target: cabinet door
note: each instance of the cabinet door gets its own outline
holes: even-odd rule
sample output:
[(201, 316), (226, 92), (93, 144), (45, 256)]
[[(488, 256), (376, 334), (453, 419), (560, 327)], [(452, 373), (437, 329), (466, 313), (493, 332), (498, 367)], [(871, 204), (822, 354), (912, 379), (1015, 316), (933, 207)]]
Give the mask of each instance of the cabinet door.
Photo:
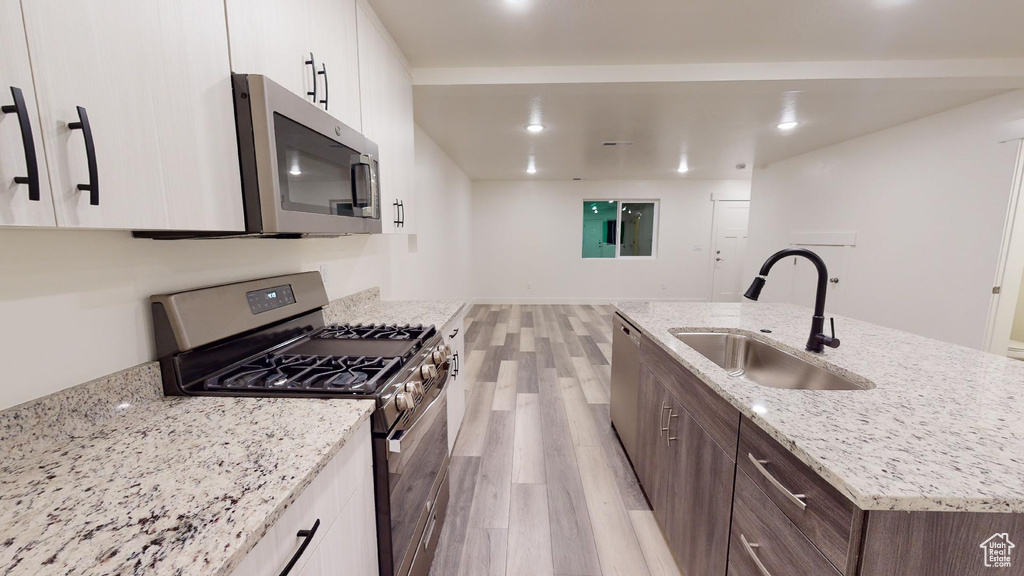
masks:
[[(0, 106), (15, 106), (12, 88), (20, 89), (24, 100), (24, 109), (32, 134), (31, 147), (27, 152), (19, 115), (16, 111), (0, 115), (0, 226), (54, 226), (55, 222), (46, 162), (42, 142), (41, 128), (25, 35), (20, 0), (0, 0), (0, 72)], [(29, 199), (29, 185), (15, 183), (15, 177), (28, 177), (27, 156), (35, 152), (39, 193), (38, 202)]]
[(378, 566), (377, 540), (373, 480), (372, 473), (368, 472), (332, 526), (325, 527), (327, 533), (316, 549), (312, 551), (298, 576), (335, 576), (339, 575), (368, 576), (375, 576), (379, 573)]
[[(242, 230), (243, 221), (224, 6), (222, 0), (102, 0), (72, 3), (61, 0), (33, 0), (23, 4), (26, 31), (33, 70), (58, 226), (75, 227), (168, 230)], [(90, 182), (84, 130), (69, 130), (69, 123), (79, 123), (78, 106), (86, 108), (93, 136), (98, 177), (99, 205), (90, 205), (90, 194), (77, 188)]]
[(704, 430), (690, 414), (677, 403), (673, 403), (669, 419), (668, 443), (667, 488), (663, 528), (670, 546), (684, 574), (725, 575), (728, 556), (730, 517), (735, 473), (735, 463)]
[[(358, 32), (360, 93), (363, 133), (379, 146), (383, 233), (414, 233), (412, 186), (415, 166), (412, 88), (411, 78), (382, 31), (378, 29), (372, 17), (365, 12), (362, 6), (357, 5), (357, 28)], [(405, 226), (399, 226), (394, 223), (404, 213)], [(401, 202), (405, 210), (396, 209), (395, 202)]]
[(465, 414), (467, 399), (465, 376), (461, 371), (461, 364), (465, 358), (463, 327), (464, 323), (463, 316), (460, 316), (446, 326), (444, 337), (446, 342), (452, 350), (452, 356), (450, 360), (450, 372), (447, 410), (448, 422), (448, 439), (449, 453), (453, 448)]
[(657, 517), (664, 523), (663, 516), (665, 509), (667, 495), (666, 488), (667, 451), (668, 441), (664, 427), (672, 406), (667, 393), (662, 385), (646, 367), (641, 366), (637, 412), (636, 457), (634, 461), (637, 475)]
[(314, 5), (313, 12), (312, 35), (318, 62), (318, 70), (327, 72), (319, 77), (319, 89), (318, 104), (326, 98), (326, 110), (349, 127), (361, 132), (358, 44), (356, 25), (356, 0), (313, 0)]
[(312, 53), (318, 69), (324, 55), (316, 53), (315, 43), (311, 21), (315, 0), (225, 0), (230, 43), (230, 64), (232, 72), (262, 74), (298, 95), (313, 101), (309, 93), (313, 87), (313, 67), (305, 63)]

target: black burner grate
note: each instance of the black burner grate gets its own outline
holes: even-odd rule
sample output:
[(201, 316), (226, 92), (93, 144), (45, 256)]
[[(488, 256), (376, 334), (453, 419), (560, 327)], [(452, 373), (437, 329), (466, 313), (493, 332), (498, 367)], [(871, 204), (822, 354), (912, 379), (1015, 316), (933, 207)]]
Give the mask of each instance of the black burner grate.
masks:
[(361, 394), (370, 395), (401, 367), (401, 359), (397, 358), (334, 356), (291, 355), (264, 355), (263, 356), (208, 379), (205, 383), (205, 389), (223, 391), (240, 390), (264, 390), (268, 391)]
[(402, 326), (394, 325), (356, 325), (342, 324), (327, 327), (313, 338), (326, 339), (377, 340), (416, 340), (428, 337), (432, 327), (424, 327), (420, 325), (406, 325)]

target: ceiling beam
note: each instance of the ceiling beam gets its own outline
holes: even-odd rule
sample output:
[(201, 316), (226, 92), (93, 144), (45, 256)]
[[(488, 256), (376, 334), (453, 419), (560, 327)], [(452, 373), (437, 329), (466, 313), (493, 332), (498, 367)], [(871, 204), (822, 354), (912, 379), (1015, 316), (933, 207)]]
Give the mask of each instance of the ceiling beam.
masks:
[(908, 60), (872, 61), (742, 63), (651, 65), (504, 67), (478, 67), (412, 68), (411, 73), (414, 85), (473, 85), (650, 82), (711, 82), (800, 80), (943, 79), (959, 78), (972, 79), (1024, 79), (1024, 58), (1012, 59)]

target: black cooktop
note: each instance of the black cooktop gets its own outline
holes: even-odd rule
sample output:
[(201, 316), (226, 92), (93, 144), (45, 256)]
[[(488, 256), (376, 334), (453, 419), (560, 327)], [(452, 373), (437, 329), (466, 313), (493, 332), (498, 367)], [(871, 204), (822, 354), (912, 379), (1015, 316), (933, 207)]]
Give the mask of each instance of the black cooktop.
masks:
[(211, 392), (264, 392), (361, 395), (372, 395), (407, 363), (436, 332), (432, 326), (362, 325), (330, 325), (278, 352), (263, 354), (215, 374), (204, 381), (201, 388)]

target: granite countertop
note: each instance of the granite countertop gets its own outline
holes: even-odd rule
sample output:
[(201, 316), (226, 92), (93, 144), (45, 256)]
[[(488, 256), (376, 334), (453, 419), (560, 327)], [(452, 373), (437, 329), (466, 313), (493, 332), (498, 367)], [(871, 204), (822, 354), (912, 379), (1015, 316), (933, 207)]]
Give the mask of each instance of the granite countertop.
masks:
[(461, 312), (466, 303), (462, 301), (381, 301), (378, 289), (370, 289), (333, 302), (323, 310), (326, 323), (376, 324), (385, 323), (434, 325), (439, 331)]
[[(617, 304), (618, 310), (650, 338), (864, 510), (1024, 512), (1024, 363), (995, 355), (843, 317), (836, 317), (836, 329), (843, 345), (819, 355), (804, 351), (812, 314), (809, 309), (789, 304), (632, 302)], [(874, 383), (872, 390), (838, 391), (785, 390), (765, 387), (730, 377), (727, 372), (674, 337), (671, 330), (739, 332), (780, 347), (818, 365)]]
[(195, 397), (191, 398), (163, 398), (122, 409), (124, 413), (83, 430), (81, 434), (45, 447), (40, 443), (17, 457), (0, 460), (0, 574), (65, 575), (103, 574), (140, 575), (228, 574), (375, 409), (373, 401)]
[[(163, 397), (158, 364), (149, 363), (0, 412), (0, 574), (63, 575), (103, 574), (160, 576), (201, 574), (228, 575), (370, 415), (375, 403), (369, 400), (189, 397)], [(440, 329), (461, 312), (464, 302), (382, 302), (376, 287), (332, 302), (323, 311), (327, 322), (432, 324)]]

